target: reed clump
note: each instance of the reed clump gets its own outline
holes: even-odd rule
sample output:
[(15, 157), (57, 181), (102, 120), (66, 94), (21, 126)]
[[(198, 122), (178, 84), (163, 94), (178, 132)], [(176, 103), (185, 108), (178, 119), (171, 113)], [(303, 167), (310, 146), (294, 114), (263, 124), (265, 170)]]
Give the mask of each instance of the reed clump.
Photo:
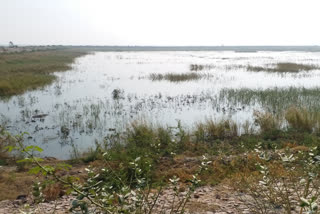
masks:
[(311, 133), (319, 130), (320, 116), (318, 112), (311, 112), (304, 108), (299, 109), (295, 107), (291, 107), (286, 111), (285, 118), (288, 123), (289, 128), (291, 128), (297, 131), (306, 132)]
[(222, 89), (219, 94), (219, 99), (222, 103), (224, 100), (228, 100), (231, 105), (236, 106), (249, 106), (258, 104), (270, 112), (274, 112), (276, 113), (285, 111), (292, 106), (300, 107), (307, 106), (308, 110), (317, 111), (319, 110), (319, 105), (320, 101), (319, 96), (320, 88), (306, 88), (302, 87), (300, 88), (294, 87), (282, 88), (274, 87), (276, 88), (262, 89), (252, 89), (248, 88), (236, 89)]
[(198, 80), (204, 77), (205, 76), (195, 72), (190, 72), (188, 73), (171, 73), (161, 74), (153, 73), (149, 75), (149, 79), (153, 81), (157, 81), (166, 80), (172, 82), (181, 82), (185, 81)]
[(219, 121), (217, 122), (212, 119), (208, 119), (203, 123), (198, 123), (196, 126), (194, 133), (197, 142), (211, 142), (218, 139), (222, 140), (225, 139), (230, 139), (239, 136), (238, 127), (236, 123), (230, 120), (225, 120)]
[(260, 112), (256, 111), (255, 113), (254, 111), (254, 123), (260, 127), (260, 132), (263, 133), (264, 133), (276, 130), (280, 130), (282, 122), (279, 118), (275, 116), (268, 112)]
[(247, 70), (250, 71), (258, 72), (262, 71), (267, 72), (280, 72), (284, 73), (293, 72), (293, 73), (303, 71), (308, 71), (312, 70), (319, 69), (319, 66), (315, 65), (302, 64), (296, 63), (286, 62), (283, 62), (275, 64), (270, 64), (266, 67), (258, 66), (250, 66), (252, 65), (247, 66)]

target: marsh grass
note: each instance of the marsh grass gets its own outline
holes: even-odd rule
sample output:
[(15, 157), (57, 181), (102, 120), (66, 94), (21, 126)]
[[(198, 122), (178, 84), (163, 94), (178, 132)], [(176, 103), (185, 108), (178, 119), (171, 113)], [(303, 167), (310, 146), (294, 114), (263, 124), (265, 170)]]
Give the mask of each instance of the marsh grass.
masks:
[(269, 132), (282, 129), (281, 128), (282, 123), (283, 121), (278, 117), (280, 116), (276, 116), (268, 112), (261, 112), (255, 111), (254, 114), (255, 124), (260, 127), (260, 132), (263, 133)]
[(172, 73), (160, 74), (154, 73), (150, 74), (148, 78), (153, 81), (160, 81), (164, 80), (172, 82), (176, 82), (191, 81), (202, 79), (207, 79), (213, 76), (209, 74), (203, 74), (195, 72), (189, 72), (187, 73)]
[[(222, 67), (225, 71), (230, 71), (242, 69), (253, 72), (265, 72), (286, 73), (297, 73), (301, 71), (309, 71), (313, 70), (320, 69), (320, 65), (310, 64), (305, 64), (289, 62), (281, 62), (277, 63), (270, 63), (263, 66), (246, 65), (240, 64), (229, 64)], [(190, 71), (192, 72), (196, 71), (209, 70), (213, 69), (218, 68), (218, 66), (207, 64), (191, 64), (190, 67)]]
[(212, 69), (216, 67), (215, 65), (207, 64), (191, 64), (190, 67), (190, 71), (197, 71), (208, 70)]
[(310, 133), (314, 132), (319, 133), (320, 115), (318, 111), (308, 111), (307, 109), (303, 108), (299, 109), (294, 107), (291, 107), (286, 111), (285, 118), (288, 123), (289, 127), (297, 131)]
[(235, 137), (239, 136), (239, 129), (237, 125), (237, 124), (230, 120), (215, 121), (212, 119), (208, 119), (204, 122), (196, 124), (196, 127), (194, 133), (197, 142), (211, 142), (218, 139), (222, 140), (227, 139), (235, 138)]
[[(248, 71), (261, 72), (259, 71), (270, 72), (280, 72), (285, 73), (292, 72), (294, 73), (302, 71), (308, 71), (312, 70), (319, 69), (319, 66), (315, 65), (302, 64), (296, 63), (285, 62), (283, 63), (271, 64), (266, 67), (258, 66), (254, 66), (248, 65), (247, 68)], [(269, 67), (272, 66), (274, 67)]]
[(20, 94), (28, 90), (31, 90), (51, 83), (56, 77), (52, 73), (54, 72), (67, 70), (71, 68), (70, 64), (74, 61), (75, 58), (80, 56), (86, 54), (86, 52), (78, 50), (66, 49), (64, 50), (41, 51), (33, 52), (26, 52), (10, 54), (0, 54), (0, 96), (9, 96), (13, 95)]
[[(169, 178), (175, 175), (187, 180), (192, 173), (187, 171), (183, 166), (186, 160), (196, 163), (197, 161), (196, 157), (205, 154), (214, 157), (212, 174), (208, 174), (203, 177), (205, 182), (214, 183), (220, 182), (230, 176), (235, 176), (239, 171), (244, 172), (250, 172), (256, 170), (254, 163), (257, 163), (255, 159), (250, 160), (245, 158), (241, 154), (253, 151), (257, 145), (261, 143), (265, 149), (275, 148), (280, 149), (288, 146), (302, 148), (301, 146), (314, 146), (320, 143), (316, 132), (318, 124), (313, 122), (306, 125), (306, 122), (302, 120), (293, 120), (288, 117), (281, 116), (266, 112), (255, 112), (254, 118), (259, 130), (253, 132), (247, 123), (247, 130), (243, 136), (240, 131), (241, 127), (231, 120), (220, 120), (218, 121), (211, 119), (198, 123), (190, 130), (184, 127), (180, 123), (175, 127), (167, 127), (155, 126), (144, 121), (136, 121), (130, 124), (126, 131), (106, 143), (104, 147), (108, 152), (109, 156), (115, 165), (128, 166), (130, 162), (138, 156), (143, 157), (143, 161), (147, 161), (155, 166), (154, 171), (153, 178), (158, 181), (164, 178)], [(101, 153), (98, 148), (91, 151), (85, 162), (96, 161), (102, 158)], [(301, 108), (292, 107), (287, 110), (287, 114), (302, 115), (308, 114), (312, 115), (314, 114)], [(167, 167), (174, 168), (171, 170), (166, 170)], [(232, 154), (232, 158), (227, 156)], [(306, 126), (309, 128), (301, 128)]]
[[(212, 161), (208, 173), (205, 173), (201, 179), (205, 183), (210, 183), (215, 184), (233, 176), (237, 177), (237, 173), (250, 173), (257, 170), (255, 165), (256, 161), (256, 156), (252, 157), (250, 153), (260, 142), (265, 149), (275, 148), (280, 149), (285, 147), (289, 144), (299, 146), (314, 146), (320, 143), (315, 131), (318, 123), (312, 122), (308, 122), (314, 113), (304, 109), (291, 107), (286, 113), (291, 116), (280, 118), (273, 114), (262, 112), (255, 115), (261, 131), (255, 133), (248, 131), (246, 135), (242, 136), (239, 132), (239, 127), (231, 120), (226, 120), (216, 121), (212, 119), (199, 123), (190, 131), (179, 123), (176, 127), (163, 127), (153, 125), (144, 121), (136, 121), (130, 124), (125, 132), (117, 135), (103, 142), (97, 143), (96, 148), (92, 148), (86, 155), (88, 157), (81, 157), (83, 162), (86, 164), (90, 163), (94, 166), (105, 166), (104, 158), (108, 157), (108, 163), (112, 169), (120, 173), (121, 180), (127, 182), (131, 185), (130, 180), (134, 175), (130, 163), (139, 157), (140, 167), (142, 174), (150, 170), (152, 180), (159, 183), (163, 180), (167, 180), (173, 176), (179, 176), (182, 182), (187, 181), (194, 172), (194, 168), (199, 162), (198, 156), (208, 154)], [(10, 179), (1, 174), (0, 179), (3, 183)], [(49, 197), (54, 196), (56, 191), (49, 188)], [(269, 131), (280, 130), (285, 134), (279, 136), (278, 132), (271, 132)], [(306, 114), (308, 119), (307, 122), (303, 121)], [(288, 122), (288, 127), (281, 125)], [(272, 137), (265, 138), (266, 133)], [(107, 174), (103, 174), (103, 178), (107, 178)], [(154, 167), (150, 169), (149, 163)], [(296, 117), (300, 119), (291, 119)], [(20, 182), (16, 180), (12, 182)], [(1, 188), (5, 188), (4, 184)]]
[(223, 89), (220, 91), (219, 98), (220, 102), (225, 102), (223, 101), (228, 100), (229, 105), (235, 106), (239, 106), (243, 105), (248, 106), (253, 106), (257, 104), (261, 106), (270, 112), (280, 113), (286, 110), (292, 106), (301, 107), (307, 107), (308, 110), (319, 110), (320, 98), (320, 88), (298, 88), (294, 87), (284, 88), (279, 88), (275, 88), (263, 89), (250, 89), (246, 88), (238, 89)]
[(179, 82), (184, 81), (197, 80), (201, 78), (201, 75), (197, 73), (193, 72), (189, 72), (191, 73), (184, 73), (178, 74), (174, 73), (158, 74), (154, 73), (150, 74), (149, 79), (151, 79), (153, 81), (157, 81), (166, 80), (172, 82)]

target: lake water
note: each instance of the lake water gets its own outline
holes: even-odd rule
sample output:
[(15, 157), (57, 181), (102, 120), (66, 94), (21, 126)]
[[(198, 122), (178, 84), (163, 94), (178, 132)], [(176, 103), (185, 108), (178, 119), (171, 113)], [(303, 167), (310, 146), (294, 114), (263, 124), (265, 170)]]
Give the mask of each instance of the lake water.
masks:
[[(95, 52), (76, 59), (70, 71), (54, 73), (59, 77), (54, 83), (48, 86), (0, 101), (0, 119), (12, 133), (26, 132), (30, 134), (26, 143), (38, 145), (44, 149), (44, 155), (67, 159), (74, 148), (82, 152), (93, 146), (95, 140), (101, 141), (104, 137), (115, 131), (123, 132), (129, 123), (136, 120), (144, 120), (153, 124), (176, 126), (179, 119), (183, 126), (190, 128), (197, 122), (210, 118), (218, 119), (231, 119), (242, 125), (246, 121), (252, 122), (252, 114), (254, 110), (265, 110), (265, 106), (258, 102), (231, 101), (223, 92), (242, 89), (263, 91), (269, 89), (303, 88), (310, 89), (320, 87), (320, 70), (304, 71), (296, 73), (255, 72), (247, 71), (246, 66), (264, 66), (281, 62), (291, 62), (305, 64), (320, 65), (320, 53), (314, 52), (264, 52), (240, 53), (229, 51), (187, 52), (179, 52)], [(208, 77), (196, 80), (173, 82), (165, 80), (153, 81), (148, 77), (152, 73), (162, 74), (171, 73), (188, 73), (194, 64), (204, 65), (203, 69), (197, 72)]]

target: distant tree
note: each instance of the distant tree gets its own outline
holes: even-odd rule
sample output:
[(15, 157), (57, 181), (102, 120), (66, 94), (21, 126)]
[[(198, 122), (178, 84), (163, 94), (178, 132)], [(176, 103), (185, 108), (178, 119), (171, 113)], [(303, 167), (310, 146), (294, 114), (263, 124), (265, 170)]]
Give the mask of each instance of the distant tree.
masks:
[(15, 45), (14, 44), (11, 40), (9, 43), (9, 47), (12, 48), (18, 47), (19, 46)]

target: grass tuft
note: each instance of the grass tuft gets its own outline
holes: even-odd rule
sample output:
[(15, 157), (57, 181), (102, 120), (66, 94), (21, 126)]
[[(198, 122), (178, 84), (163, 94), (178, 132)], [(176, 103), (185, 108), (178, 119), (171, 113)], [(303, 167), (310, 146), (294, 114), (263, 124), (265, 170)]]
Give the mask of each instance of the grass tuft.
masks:
[(198, 123), (194, 132), (194, 134), (196, 137), (196, 141), (199, 142), (213, 142), (214, 140), (221, 139), (219, 140), (230, 139), (236, 137), (240, 134), (238, 132), (238, 128), (237, 124), (230, 120), (223, 120), (218, 122), (211, 120), (213, 119), (209, 119), (202, 123)]
[(304, 108), (299, 109), (295, 107), (290, 107), (287, 111), (285, 115), (285, 119), (286, 119), (290, 128), (292, 128), (297, 131), (298, 131), (311, 133), (319, 128), (317, 128), (318, 126), (320, 121), (319, 114), (316, 112), (311, 112), (307, 110)]

